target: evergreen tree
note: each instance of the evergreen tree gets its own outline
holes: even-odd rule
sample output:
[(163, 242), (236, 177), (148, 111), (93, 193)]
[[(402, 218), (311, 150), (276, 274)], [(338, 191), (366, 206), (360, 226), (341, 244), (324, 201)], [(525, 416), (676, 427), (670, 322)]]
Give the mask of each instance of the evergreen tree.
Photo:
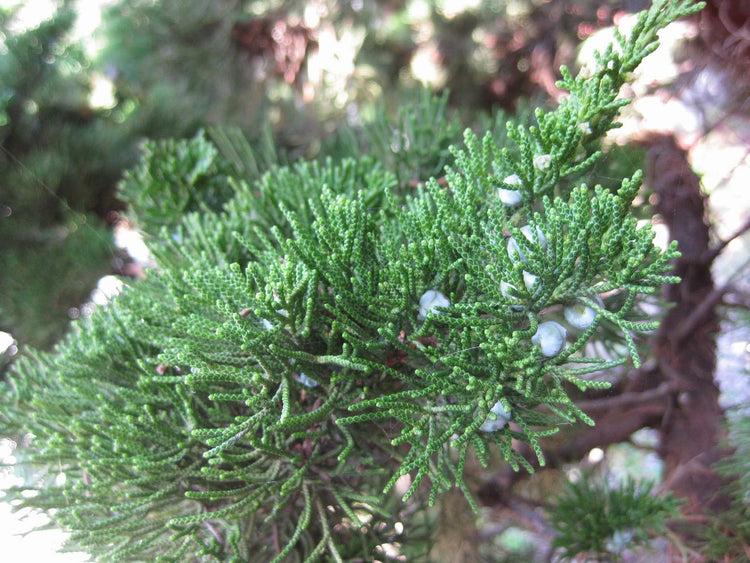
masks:
[(11, 332), (19, 342), (47, 349), (57, 341), (69, 321), (68, 310), (85, 302), (98, 277), (109, 270), (113, 251), (110, 233), (103, 226), (100, 217), (113, 207), (113, 193), (122, 168), (131, 162), (134, 153), (131, 138), (118, 129), (108, 115), (91, 107), (89, 64), (80, 45), (71, 42), (68, 36), (75, 21), (75, 12), (63, 4), (52, 18), (24, 31), (17, 31), (14, 26), (15, 11), (7, 8), (0, 13), (0, 35), (3, 47), (0, 59), (0, 329)]
[[(611, 190), (579, 182), (600, 157), (599, 144), (625, 102), (617, 93), (643, 58), (655, 48), (658, 29), (701, 6), (691, 0), (657, 0), (630, 33), (597, 57), (597, 65), (574, 76), (564, 68), (559, 86), (569, 93), (554, 111), (537, 110), (534, 125), (509, 122), (503, 136), (468, 131), (446, 152), (455, 125), (445, 114), (445, 100), (422, 99), (416, 109), (405, 109), (395, 121), (341, 134), (336, 146), (352, 146), (352, 156), (282, 164), (269, 147), (253, 147), (231, 132), (149, 144), (141, 163), (126, 176), (122, 190), (149, 239), (158, 267), (83, 322), (51, 353), (38, 352), (19, 361), (3, 388), (2, 432), (35, 434), (21, 461), (47, 469), (33, 496), (16, 489), (21, 505), (48, 509), (59, 524), (73, 531), (71, 543), (106, 561), (369, 561), (398, 534), (395, 522), (405, 523), (403, 551), (411, 561), (419, 558), (408, 538), (419, 534), (419, 513), (455, 486), (475, 503), (463, 477), (468, 459), (474, 456), (484, 465), (497, 453), (515, 469), (534, 470), (515, 444), (528, 443), (544, 465), (539, 439), (568, 424), (594, 423), (574, 402), (580, 391), (607, 388), (602, 371), (640, 358), (638, 334), (658, 326), (641, 308), (642, 301), (676, 278), (667, 275), (677, 248), (657, 249), (650, 226), (639, 226), (630, 209), (641, 183), (638, 173)], [(624, 525), (658, 527), (673, 507), (631, 489), (620, 496), (634, 507)], [(362, 147), (383, 145), (382, 131), (396, 131), (399, 142), (363, 155)], [(601, 343), (608, 353), (595, 356), (590, 343)], [(388, 494), (405, 482), (400, 499)]]

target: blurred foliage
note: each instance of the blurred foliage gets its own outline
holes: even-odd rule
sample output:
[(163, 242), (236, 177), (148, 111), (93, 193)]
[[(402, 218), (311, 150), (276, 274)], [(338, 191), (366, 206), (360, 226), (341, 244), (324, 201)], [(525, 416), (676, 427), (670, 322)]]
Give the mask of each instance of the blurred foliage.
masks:
[(133, 156), (133, 144), (104, 112), (95, 111), (89, 104), (90, 87), (87, 60), (81, 48), (66, 39), (75, 21), (75, 11), (63, 4), (52, 18), (29, 30), (17, 31), (16, 9), (5, 9), (0, 18), (0, 37), (4, 38), (0, 57), (0, 251), (0, 330), (11, 332), (20, 344), (48, 348), (58, 339), (68, 320), (68, 309), (83, 302), (101, 274), (109, 270), (113, 248), (110, 235), (96, 216), (112, 208), (113, 186), (122, 169)]
[(252, 80), (252, 69), (246, 64), (242, 53), (233, 46), (232, 27), (242, 15), (241, 2), (230, 0), (164, 1), (137, 0), (120, 2), (108, 8), (103, 15), (105, 43), (99, 58), (100, 68), (115, 82), (122, 109), (130, 127), (151, 137), (177, 137), (191, 135), (202, 125), (232, 123), (247, 129), (257, 125), (262, 120), (263, 84)]
[(431, 177), (440, 177), (444, 172), (444, 168), (451, 158), (450, 146), (459, 144), (462, 139), (463, 125), (466, 121), (456, 111), (448, 111), (448, 92), (435, 99), (427, 89), (420, 89), (403, 96), (402, 102), (392, 119), (383, 103), (376, 110), (373, 120), (360, 128), (345, 126), (331, 136), (325, 146), (325, 153), (344, 157), (359, 158), (363, 154), (371, 155), (396, 174), (400, 184), (404, 186), (425, 180)]
[(80, 46), (68, 43), (66, 37), (74, 23), (75, 12), (63, 6), (54, 17), (35, 28), (20, 32), (12, 32), (13, 14), (6, 13), (0, 22), (5, 48), (0, 57), (0, 141), (2, 145), (0, 183), (3, 187), (3, 205), (12, 208), (0, 229), (17, 230), (27, 224), (41, 226), (60, 221), (68, 208), (84, 211), (100, 210), (111, 204), (106, 201), (111, 195), (113, 184), (124, 166), (130, 164), (134, 152), (118, 126), (109, 120), (105, 112), (97, 112), (89, 103), (90, 87), (89, 64)]
[(509, 2), (502, 0), (463, 2), (411, 0), (363, 2), (244, 0), (161, 0), (119, 0), (105, 11), (101, 33), (105, 44), (98, 61), (99, 69), (114, 80), (131, 126), (151, 137), (190, 136), (203, 126), (232, 125), (251, 135), (270, 122), (284, 147), (316, 152), (321, 140), (343, 123), (364, 123), (382, 108), (382, 100), (391, 114), (409, 102), (404, 97), (420, 83), (437, 92), (450, 89), (452, 106), (487, 111), (500, 107), (515, 110), (526, 97), (555, 98), (560, 91), (555, 84), (559, 65), (572, 63), (579, 41), (612, 21), (617, 10), (636, 11), (649, 4), (644, 0)]
[(70, 317), (77, 317), (80, 313), (76, 306), (86, 301), (98, 278), (110, 271), (109, 261), (112, 256), (111, 233), (94, 217), (72, 216), (67, 221), (54, 228), (49, 228), (39, 232), (37, 239), (20, 241), (17, 237), (13, 242), (18, 243), (0, 252), (0, 271), (5, 273), (0, 279), (0, 308), (4, 330), (11, 330), (16, 340), (23, 344), (32, 344), (40, 348), (50, 348), (65, 330)]
[(677, 515), (680, 502), (670, 494), (662, 499), (651, 494), (652, 484), (625, 480), (620, 486), (593, 479), (585, 474), (576, 482), (569, 482), (550, 515), (550, 522), (559, 535), (554, 538), (552, 545), (562, 549), (565, 557), (572, 557), (580, 554), (621, 556), (622, 552), (647, 541), (651, 535), (664, 533), (667, 520)]
[(729, 509), (720, 514), (705, 528), (705, 552), (714, 560), (730, 560), (734, 562), (750, 562), (750, 414), (745, 407), (729, 414), (727, 445), (732, 449), (732, 453), (717, 464), (718, 473), (728, 481), (724, 491), (729, 495), (731, 502)]

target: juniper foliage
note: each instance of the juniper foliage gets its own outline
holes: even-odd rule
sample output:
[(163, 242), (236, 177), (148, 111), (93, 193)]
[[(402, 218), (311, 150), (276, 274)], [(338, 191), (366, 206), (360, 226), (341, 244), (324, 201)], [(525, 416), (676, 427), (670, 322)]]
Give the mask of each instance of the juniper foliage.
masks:
[(131, 208), (137, 216), (139, 224), (144, 231), (157, 233), (162, 226), (174, 227), (186, 213), (197, 211), (220, 211), (233, 194), (228, 182), (228, 171), (222, 170), (225, 161), (219, 157), (219, 150), (205, 138), (205, 133), (201, 130), (194, 138), (182, 140), (148, 141), (144, 143), (140, 162), (132, 169), (126, 172), (119, 188), (119, 195), (130, 203)]
[(567, 489), (558, 500), (550, 518), (551, 523), (559, 534), (553, 541), (553, 546), (562, 548), (564, 557), (571, 558), (579, 554), (602, 555), (609, 554), (618, 559), (623, 551), (643, 543), (653, 534), (663, 533), (667, 519), (677, 516), (680, 501), (670, 494), (662, 499), (651, 494), (652, 484), (627, 480), (618, 486), (613, 486), (584, 475), (578, 482), (568, 484)]
[(716, 517), (704, 530), (705, 552), (715, 560), (725, 559), (735, 561), (750, 561), (750, 554), (746, 548), (750, 543), (750, 482), (750, 416), (745, 409), (741, 408), (734, 412), (730, 412), (728, 418), (727, 446), (732, 449), (731, 454), (721, 460), (715, 467), (717, 471), (727, 482), (722, 491), (729, 499), (730, 503), (728, 508)]
[[(454, 485), (472, 498), (462, 478), (469, 454), (486, 464), (493, 447), (516, 469), (532, 467), (512, 448), (514, 439), (531, 444), (544, 464), (539, 440), (564, 424), (593, 421), (569, 398), (570, 389), (606, 388), (600, 373), (631, 358), (638, 364), (637, 334), (657, 326), (639, 315), (639, 300), (676, 279), (666, 274), (677, 249), (657, 250), (650, 227), (639, 227), (630, 210), (641, 176), (625, 179), (615, 192), (582, 184), (567, 190), (559, 186), (584, 174), (597, 161), (600, 138), (616, 124), (619, 88), (644, 56), (654, 49), (658, 28), (701, 7), (691, 0), (661, 1), (642, 14), (633, 32), (598, 57), (597, 67), (575, 77), (564, 69), (561, 84), (570, 94), (555, 111), (538, 111), (534, 127), (507, 124), (507, 143), (466, 130), (463, 145), (451, 149), (452, 163), (429, 180), (403, 172), (402, 160), (372, 156), (278, 164), (233, 134), (214, 134), (223, 156), (203, 137), (151, 146), (141, 166), (124, 182), (151, 242), (158, 267), (80, 325), (52, 354), (36, 353), (18, 362), (3, 393), (2, 432), (35, 435), (22, 461), (66, 474), (65, 484), (41, 483), (33, 496), (14, 491), (21, 504), (51, 510), (57, 523), (74, 531), (70, 542), (104, 561), (302, 561), (372, 559), (379, 544), (392, 538), (392, 521), (399, 509), (386, 494), (403, 474), (412, 476), (404, 500), (429, 481), (429, 502)], [(407, 162), (425, 174), (445, 159), (442, 136), (421, 132), (419, 142), (437, 144), (413, 151)], [(164, 217), (150, 211), (153, 182), (175, 203)], [(590, 356), (587, 345), (606, 336), (617, 357)], [(444, 102), (424, 99), (416, 116), (445, 115)], [(205, 196), (232, 190), (223, 207)], [(405, 131), (402, 121), (375, 129)]]

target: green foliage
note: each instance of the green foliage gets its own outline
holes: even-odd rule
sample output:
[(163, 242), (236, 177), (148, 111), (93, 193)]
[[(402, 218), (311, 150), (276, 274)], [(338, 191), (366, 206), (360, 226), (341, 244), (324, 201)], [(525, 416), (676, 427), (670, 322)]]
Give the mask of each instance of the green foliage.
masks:
[(113, 249), (111, 233), (100, 225), (95, 217), (73, 216), (64, 225), (37, 233), (32, 237), (28, 233), (16, 234), (7, 240), (14, 243), (0, 252), (0, 271), (4, 272), (0, 279), (0, 328), (11, 332), (19, 342), (41, 348), (50, 348), (60, 337), (69, 323), (69, 309), (86, 302), (97, 280), (108, 271)]
[(11, 10), (0, 22), (0, 189), (0, 328), (12, 332), (20, 344), (48, 348), (59, 338), (68, 320), (68, 309), (84, 302), (97, 277), (109, 269), (112, 252), (111, 236), (100, 224), (94, 213), (108, 208), (116, 179), (134, 154), (128, 140), (103, 113), (89, 106), (90, 75), (87, 71), (88, 62), (81, 48), (66, 39), (75, 21), (75, 13), (64, 6), (49, 20), (32, 29), (16, 31)]
[(3, 204), (12, 208), (14, 214), (5, 223), (23, 217), (21, 224), (35, 223), (44, 225), (60, 220), (69, 207), (79, 211), (93, 210), (114, 184), (123, 167), (129, 164), (133, 153), (129, 142), (107, 117), (89, 106), (90, 75), (86, 70), (89, 64), (80, 46), (69, 42), (67, 36), (76, 20), (72, 9), (62, 8), (53, 17), (35, 28), (20, 32), (11, 29), (12, 17), (1, 25), (5, 48), (0, 55), (0, 142), (0, 183), (3, 187)]
[(724, 477), (732, 478), (730, 490), (737, 503), (744, 504), (747, 510), (747, 491), (750, 491), (750, 416), (746, 413), (738, 413), (736, 417), (730, 424), (730, 430), (728, 438), (729, 444), (734, 450), (733, 454), (720, 464), (720, 472)]
[(147, 232), (155, 234), (159, 232), (160, 227), (174, 227), (186, 213), (198, 211), (218, 212), (233, 194), (227, 178), (227, 166), (220, 157), (217, 148), (207, 140), (201, 130), (192, 140), (147, 141), (143, 146), (141, 161), (136, 167), (126, 172), (119, 188), (119, 196), (129, 202), (131, 210), (138, 222), (138, 226)]
[(661, 498), (651, 495), (652, 484), (638, 483), (627, 480), (618, 487), (584, 476), (577, 482), (570, 482), (566, 490), (558, 500), (550, 516), (550, 522), (559, 534), (553, 541), (553, 546), (563, 549), (563, 557), (572, 558), (579, 554), (598, 555), (611, 554), (617, 557), (626, 549), (645, 543), (651, 535), (663, 533), (667, 521), (677, 515), (680, 502), (671, 495)]
[[(638, 301), (675, 279), (666, 275), (677, 249), (657, 250), (650, 227), (639, 228), (629, 209), (639, 188), (639, 176), (623, 180), (617, 191), (585, 186), (557, 190), (558, 180), (586, 172), (598, 158), (597, 141), (614, 124), (619, 86), (653, 44), (657, 28), (698, 8), (693, 2), (657, 2), (618, 51), (608, 50), (588, 78), (565, 78), (572, 95), (555, 112), (537, 112), (535, 127), (508, 125), (510, 147), (489, 135), (464, 134), (464, 145), (444, 152), (450, 133), (430, 135), (424, 119), (451, 125), (443, 100), (422, 99), (411, 119), (405, 111), (397, 122), (365, 128), (363, 139), (373, 147), (382, 131), (407, 132), (411, 145), (403, 159), (391, 148), (366, 156), (282, 165), (229, 134), (216, 134), (223, 156), (203, 137), (150, 146), (140, 167), (123, 184), (150, 234), (164, 226), (152, 245), (158, 267), (80, 325), (53, 354), (39, 354), (20, 361), (3, 393), (2, 423), (6, 433), (30, 431), (36, 436), (25, 461), (66, 473), (67, 479), (28, 498), (15, 491), (23, 505), (56, 510), (55, 519), (73, 531), (72, 542), (104, 560), (337, 561), (373, 558), (400, 509), (385, 495), (405, 473), (412, 477), (404, 498), (413, 497), (427, 477), (430, 505), (447, 487), (458, 486), (471, 498), (462, 476), (471, 451), (485, 464), (494, 448), (516, 469), (532, 466), (513, 449), (514, 440), (531, 444), (542, 462), (539, 439), (576, 420), (593, 423), (568, 397), (571, 390), (607, 387), (597, 375), (631, 356), (637, 364), (636, 334), (656, 326), (639, 318)], [(589, 356), (586, 345), (605, 337), (619, 353), (611, 358)], [(443, 177), (411, 186), (413, 180), (438, 171)], [(169, 202), (164, 212), (149, 208)]]
[(716, 465), (717, 472), (729, 482), (723, 492), (730, 496), (731, 502), (729, 509), (718, 515), (705, 530), (706, 553), (715, 560), (728, 559), (734, 561), (750, 561), (747, 548), (750, 543), (750, 484), (750, 415), (746, 412), (736, 412), (729, 415), (729, 423), (728, 444), (734, 451)]
[[(285, 80), (277, 67), (306, 54), (306, 45), (299, 54), (295, 36), (287, 34), (284, 25), (271, 36), (272, 26), (278, 20), (294, 26), (289, 20), (302, 14), (305, 2), (256, 2), (248, 0), (195, 0), (188, 2), (180, 0), (122, 0), (109, 3), (103, 12), (101, 33), (105, 43), (96, 63), (102, 72), (113, 75), (122, 107), (127, 109), (128, 127), (144, 135), (157, 138), (191, 136), (199, 129), (211, 126), (235, 126), (248, 134), (272, 122), (281, 137), (287, 128), (311, 141), (322, 132), (323, 128), (309, 123), (310, 108), (300, 111), (303, 104), (299, 90)], [(260, 24), (247, 32), (242, 31), (243, 24)], [(250, 46), (242, 44), (246, 32)]]
[(233, 48), (231, 27), (243, 14), (242, 3), (228, 0), (183, 2), (171, 0), (156, 3), (146, 0), (129, 1), (110, 4), (103, 12), (103, 34), (106, 40), (99, 61), (100, 66), (115, 73), (119, 95), (128, 100), (132, 108), (128, 117), (129, 126), (155, 137), (192, 135), (200, 127), (209, 124), (234, 122), (256, 124), (259, 107), (252, 101), (263, 99), (252, 79), (252, 69), (240, 52)]
[[(292, 394), (299, 400), (300, 384), (289, 377), (253, 398), (248, 374), (242, 387), (233, 382), (230, 366), (224, 379), (214, 370), (204, 376), (194, 369), (188, 384), (177, 383), (181, 369), (157, 363), (158, 337), (148, 328), (141, 339), (123, 329), (141, 323), (139, 307), (157, 302), (152, 295), (163, 289), (147, 281), (139, 286), (140, 294), (125, 294), (131, 311), (98, 310), (84, 328), (77, 328), (57, 355), (42, 354), (19, 362), (26, 379), (16, 382), (16, 399), (44, 412), (44, 423), (35, 428), (41, 447), (30, 460), (39, 465), (54, 457), (73, 481), (68, 487), (44, 489), (42, 502), (33, 505), (55, 510), (59, 522), (75, 531), (71, 541), (87, 547), (92, 554), (104, 560), (143, 560), (184, 561), (185, 553), (223, 560), (273, 560), (274, 533), (289, 541), (288, 554), (298, 539), (306, 549), (321, 551), (332, 541), (328, 522), (364, 517), (376, 497), (369, 498), (366, 488), (380, 473), (372, 468), (360, 474), (365, 486), (355, 491), (336, 475), (339, 464), (325, 445), (335, 439), (330, 429), (334, 421), (326, 420), (333, 398), (319, 405), (320, 392), (311, 391), (284, 421), (276, 402)], [(356, 544), (368, 541), (353, 523), (349, 532)], [(323, 507), (337, 505), (337, 516), (321, 518)], [(241, 416), (237, 403), (253, 408), (253, 416)], [(326, 472), (318, 477), (309, 471), (313, 464)], [(53, 369), (60, 375), (56, 382), (49, 382), (49, 371)], [(56, 454), (61, 437), (67, 436), (64, 450)], [(164, 312), (160, 307), (148, 316), (155, 317)], [(208, 428), (202, 423), (209, 419), (216, 425)], [(227, 350), (214, 350), (218, 357)], [(275, 526), (263, 525), (270, 518)]]
[(395, 174), (401, 184), (423, 181), (428, 178), (441, 176), (451, 157), (449, 147), (461, 141), (461, 127), (457, 118), (448, 109), (448, 92), (436, 98), (425, 88), (415, 94), (405, 97), (398, 109), (394, 118), (389, 118), (385, 107), (379, 108), (372, 122), (366, 125), (363, 131), (358, 132), (344, 127), (328, 144), (328, 151), (334, 154), (355, 157), (364, 154), (373, 156)]

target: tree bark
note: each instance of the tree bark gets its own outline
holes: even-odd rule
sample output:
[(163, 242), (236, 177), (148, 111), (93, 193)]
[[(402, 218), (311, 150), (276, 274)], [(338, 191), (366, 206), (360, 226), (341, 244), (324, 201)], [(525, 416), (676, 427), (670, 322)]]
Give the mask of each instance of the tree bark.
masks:
[(430, 553), (430, 561), (437, 563), (477, 563), (481, 560), (479, 554), (479, 536), (476, 524), (476, 517), (462, 492), (456, 487), (444, 494), (441, 504), (437, 537)]
[[(666, 315), (654, 343), (654, 355), (657, 359), (662, 382), (666, 381), (674, 389), (668, 414), (661, 423), (659, 452), (665, 464), (665, 484), (679, 496), (688, 500), (682, 511), (690, 514), (723, 509), (725, 501), (719, 493), (722, 481), (710, 467), (722, 454), (718, 446), (723, 415), (718, 403), (719, 390), (715, 384), (716, 350), (715, 334), (718, 330), (718, 318), (715, 310), (714, 285), (711, 272), (712, 256), (709, 246), (709, 230), (706, 220), (706, 198), (702, 195), (698, 178), (689, 166), (686, 155), (671, 136), (655, 136), (650, 139), (648, 157), (650, 183), (658, 197), (656, 210), (669, 228), (672, 240), (678, 240), (681, 256), (675, 263), (675, 274), (681, 277), (681, 282), (666, 289), (666, 298), (673, 306)], [(689, 319), (691, 326), (687, 331), (681, 329)], [(696, 319), (695, 310), (703, 313)]]

